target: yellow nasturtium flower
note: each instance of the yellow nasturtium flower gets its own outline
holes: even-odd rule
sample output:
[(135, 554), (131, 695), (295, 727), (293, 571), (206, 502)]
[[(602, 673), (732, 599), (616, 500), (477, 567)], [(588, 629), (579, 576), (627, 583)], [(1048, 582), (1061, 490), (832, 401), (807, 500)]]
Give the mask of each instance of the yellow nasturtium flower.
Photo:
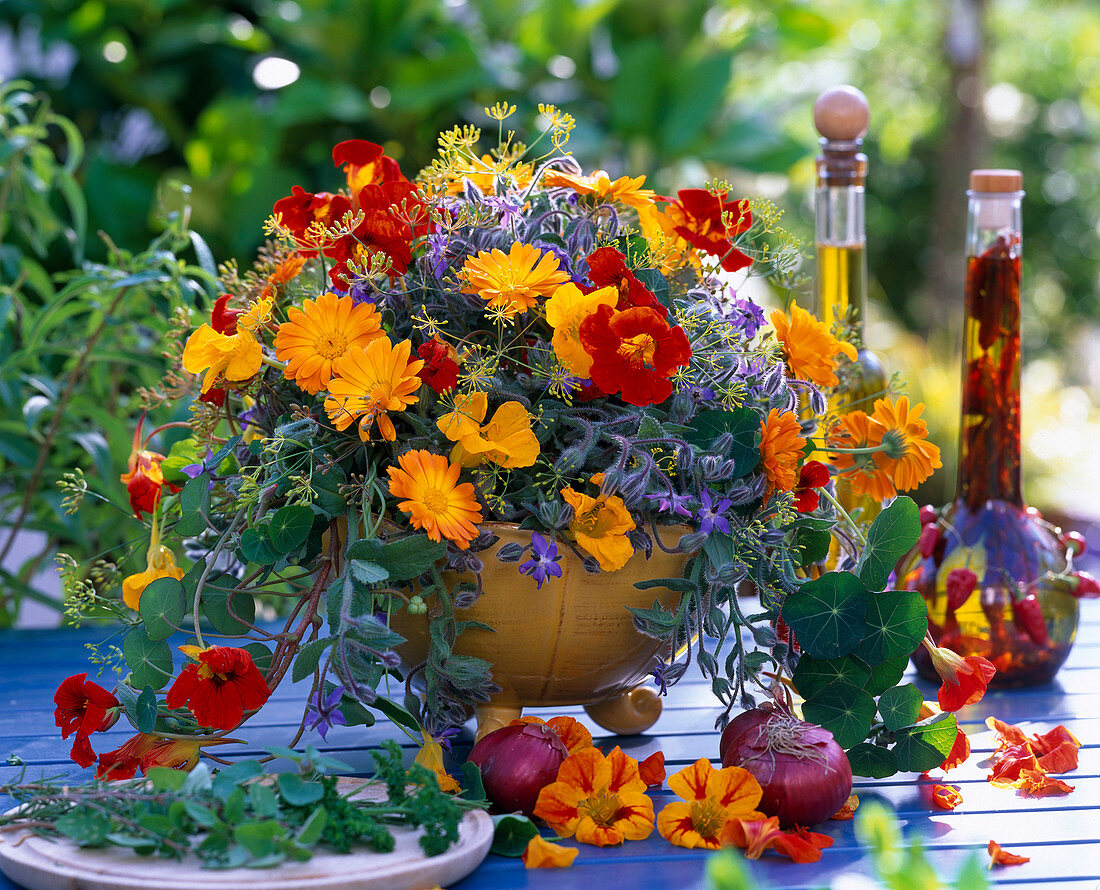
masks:
[(449, 440), (457, 443), (451, 454), (451, 459), (465, 467), (474, 466), (487, 459), (505, 468), (518, 468), (532, 466), (540, 453), (540, 446), (531, 428), (532, 417), (520, 402), (508, 401), (497, 408), (489, 422), (483, 424), (488, 408), (486, 393), (476, 392), (455, 398), (455, 410), (440, 418), (437, 425)]
[(201, 390), (204, 394), (214, 386), (220, 373), (227, 382), (236, 383), (247, 381), (259, 372), (263, 361), (263, 350), (253, 331), (269, 321), (272, 302), (271, 298), (263, 298), (237, 319), (236, 334), (220, 333), (206, 323), (202, 325), (190, 335), (184, 349), (181, 363), (187, 372), (195, 374), (206, 371)]
[(589, 378), (593, 359), (580, 342), (579, 329), (582, 321), (590, 315), (596, 312), (602, 304), (615, 308), (619, 296), (617, 288), (612, 286), (601, 288), (585, 295), (574, 283), (570, 282), (558, 288), (545, 306), (547, 322), (554, 328), (552, 346), (559, 361), (572, 374), (581, 378)]

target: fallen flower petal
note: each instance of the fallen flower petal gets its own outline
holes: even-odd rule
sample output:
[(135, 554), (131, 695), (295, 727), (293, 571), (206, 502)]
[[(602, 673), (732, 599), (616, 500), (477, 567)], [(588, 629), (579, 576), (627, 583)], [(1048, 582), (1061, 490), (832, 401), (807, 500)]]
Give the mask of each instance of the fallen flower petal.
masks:
[(639, 763), (639, 775), (646, 784), (647, 788), (661, 785), (666, 778), (665, 759), (663, 752), (658, 751)]
[(579, 853), (579, 848), (572, 848), (547, 841), (539, 835), (535, 835), (529, 842), (521, 858), (526, 868), (557, 868), (570, 867)]
[(1004, 850), (995, 841), (990, 840), (987, 847), (991, 860), (991, 866), (998, 865), (1017, 865), (1029, 862), (1030, 858), (1011, 853)]
[(844, 821), (853, 820), (855, 811), (859, 808), (859, 799), (857, 795), (851, 794), (847, 800), (837, 813), (830, 818), (835, 821)]
[(1056, 749), (1064, 743), (1069, 743), (1076, 749), (1081, 747), (1079, 740), (1062, 724), (1041, 735), (1036, 734), (1028, 741), (1036, 755), (1042, 756)]
[[(1052, 750), (1038, 758), (1038, 763), (1042, 770), (1048, 773), (1062, 773), (1074, 770), (1078, 767), (1078, 746), (1069, 741), (1065, 741)], [(1036, 750), (1033, 744), (1031, 749)]]
[(948, 771), (964, 763), (968, 758), (971, 752), (971, 745), (968, 736), (962, 728), (958, 727), (955, 741), (947, 756), (941, 765), (941, 769)]
[(1019, 790), (1024, 796), (1033, 797), (1042, 797), (1066, 794), (1073, 792), (1074, 787), (1059, 779), (1051, 777), (1040, 771), (1028, 770), (1023, 770), (1016, 784)]
[(948, 810), (954, 810), (963, 800), (958, 786), (933, 785), (931, 797), (934, 805), (941, 809)]
[(990, 715), (985, 721), (988, 728), (1000, 736), (997, 752), (1003, 751), (1010, 747), (1029, 743), (1026, 735), (1018, 726), (1004, 722)]
[(769, 848), (799, 863), (817, 862), (821, 857), (821, 849), (831, 846), (834, 840), (827, 835), (810, 832), (800, 827), (794, 832), (785, 832), (779, 829), (778, 816), (752, 821), (740, 818), (730, 818), (723, 829), (720, 840), (722, 846), (733, 845), (743, 849), (746, 858), (757, 859)]
[(987, 776), (987, 780), (994, 784), (1003, 785), (1012, 785), (1018, 780), (1023, 770), (1041, 771), (1039, 764), (1029, 746), (1025, 744), (1008, 748), (1000, 758), (992, 764), (992, 772)]

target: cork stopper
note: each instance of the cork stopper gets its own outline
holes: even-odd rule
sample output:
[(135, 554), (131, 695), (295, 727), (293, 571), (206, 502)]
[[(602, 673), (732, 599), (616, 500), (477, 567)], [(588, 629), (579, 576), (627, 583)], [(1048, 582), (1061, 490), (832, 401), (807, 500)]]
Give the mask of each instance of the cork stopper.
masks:
[(814, 124), (821, 136), (830, 141), (853, 141), (861, 138), (866, 134), (869, 120), (869, 105), (866, 96), (855, 87), (844, 85), (827, 90), (820, 95), (814, 104), (813, 113)]
[(1022, 190), (1022, 174), (1020, 170), (1004, 169), (977, 169), (970, 172), (969, 186), (971, 191), (982, 193), (1014, 193)]

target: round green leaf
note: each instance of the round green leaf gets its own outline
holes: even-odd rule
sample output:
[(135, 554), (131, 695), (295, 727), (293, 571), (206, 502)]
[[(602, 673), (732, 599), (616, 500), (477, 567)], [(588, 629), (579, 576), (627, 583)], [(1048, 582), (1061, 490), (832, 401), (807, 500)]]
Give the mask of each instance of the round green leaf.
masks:
[(186, 608), (183, 585), (176, 578), (164, 577), (152, 581), (142, 592), (139, 603), (139, 614), (145, 626), (147, 636), (152, 640), (165, 640), (178, 629), (183, 620)]
[(268, 531), (263, 525), (245, 529), (241, 534), (239, 541), (239, 551), (245, 562), (266, 565), (273, 564), (279, 560), (280, 555), (275, 549), (268, 535)]
[(158, 703), (154, 689), (150, 686), (146, 686), (139, 695), (136, 704), (134, 716), (134, 723), (139, 732), (152, 733), (155, 727), (158, 713)]
[(917, 591), (892, 590), (872, 593), (867, 598), (864, 637), (856, 653), (870, 665), (877, 665), (889, 658), (908, 656), (918, 647), (927, 630), (927, 610), (923, 599)]
[(804, 652), (815, 658), (832, 659), (852, 652), (864, 637), (864, 617), (867, 607), (867, 591), (858, 578), (847, 572), (830, 572), (817, 579), (806, 583), (796, 592), (789, 595), (782, 609), (782, 617), (794, 632)]
[(909, 662), (908, 654), (889, 658), (871, 668), (871, 678), (865, 687), (870, 694), (874, 696), (880, 695), (889, 688), (896, 686), (904, 674)]
[(840, 680), (861, 688), (866, 686), (871, 676), (871, 669), (853, 654), (830, 660), (816, 659), (804, 654), (799, 660), (792, 677), (796, 689), (803, 698), (808, 698), (830, 683)]
[(314, 512), (307, 506), (299, 505), (281, 507), (272, 517), (268, 529), (268, 534), (272, 547), (281, 557), (296, 551), (305, 543), (313, 523)]
[(513, 814), (506, 814), (492, 817), (495, 824), (493, 841), (489, 851), (495, 854), (508, 857), (518, 857), (522, 855), (531, 839), (540, 833), (533, 822), (525, 816)]
[(902, 686), (896, 686), (887, 690), (881, 695), (878, 705), (879, 712), (887, 729), (893, 732), (915, 723), (919, 718), (921, 707), (923, 703), (923, 695), (913, 684), (909, 683)]
[(903, 496), (897, 498), (876, 517), (867, 535), (867, 542), (855, 569), (857, 575), (869, 589), (875, 591), (882, 590), (886, 585), (890, 574), (899, 559), (907, 553), (917, 542), (921, 528), (918, 509), (913, 499)]
[(123, 654), (127, 665), (131, 672), (130, 682), (137, 690), (148, 686), (155, 690), (161, 689), (172, 678), (173, 666), (172, 652), (169, 645), (161, 640), (151, 640), (141, 626), (129, 631), (123, 642)]
[(255, 619), (255, 597), (247, 592), (218, 589), (204, 589), (202, 595), (202, 613), (218, 633), (229, 634), (244, 634)]
[(845, 749), (853, 747), (866, 739), (876, 712), (875, 701), (867, 692), (855, 685), (842, 681), (837, 681), (822, 688), (803, 704), (803, 714), (806, 720), (818, 724), (832, 732), (837, 743)]
[(881, 779), (895, 774), (898, 770), (897, 757), (892, 750), (876, 745), (864, 742), (848, 750), (847, 754), (852, 771), (856, 775)]
[(895, 735), (896, 739), (895, 751), (900, 769), (904, 771), (923, 772), (939, 766), (950, 752), (957, 735), (957, 723), (955, 715), (949, 712), (943, 712), (914, 725), (899, 730)]
[(261, 643), (255, 642), (243, 646), (244, 650), (248, 652), (252, 658), (253, 662), (261, 673), (266, 673), (270, 667), (272, 659), (272, 653), (270, 649)]
[(281, 773), (275, 778), (281, 795), (286, 802), (294, 806), (306, 806), (319, 802), (323, 796), (324, 792), (323, 786), (317, 782), (303, 780), (299, 775), (292, 773)]

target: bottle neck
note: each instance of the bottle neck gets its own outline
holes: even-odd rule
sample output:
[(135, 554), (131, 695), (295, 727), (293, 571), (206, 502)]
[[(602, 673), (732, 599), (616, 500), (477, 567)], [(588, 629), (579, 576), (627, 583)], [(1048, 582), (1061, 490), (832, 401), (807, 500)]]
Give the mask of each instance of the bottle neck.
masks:
[(971, 509), (978, 509), (989, 500), (1004, 501), (1023, 507), (1020, 465), (1020, 322), (1021, 193), (970, 193), (967, 221), (967, 272), (964, 303), (963, 368), (957, 496)]
[(835, 325), (854, 327), (861, 336), (866, 310), (867, 279), (866, 242), (864, 218), (864, 187), (860, 184), (833, 184), (820, 178), (815, 197), (815, 242), (817, 258), (816, 296), (818, 317), (831, 329)]

